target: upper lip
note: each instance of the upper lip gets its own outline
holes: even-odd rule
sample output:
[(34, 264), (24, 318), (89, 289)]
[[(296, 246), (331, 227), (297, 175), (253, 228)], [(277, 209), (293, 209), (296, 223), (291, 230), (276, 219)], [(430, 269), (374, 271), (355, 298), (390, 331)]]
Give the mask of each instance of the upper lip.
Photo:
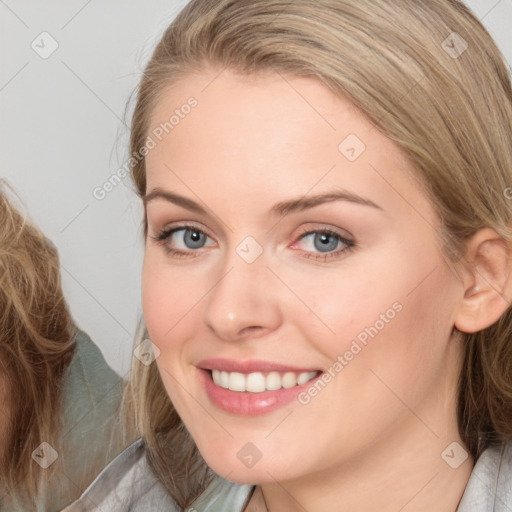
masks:
[(219, 358), (203, 359), (195, 366), (207, 370), (217, 370), (221, 371), (245, 373), (260, 372), (269, 372), (273, 371), (282, 372), (294, 372), (299, 373), (306, 372), (321, 371), (317, 368), (292, 366), (275, 362), (260, 360), (251, 360), (243, 361)]

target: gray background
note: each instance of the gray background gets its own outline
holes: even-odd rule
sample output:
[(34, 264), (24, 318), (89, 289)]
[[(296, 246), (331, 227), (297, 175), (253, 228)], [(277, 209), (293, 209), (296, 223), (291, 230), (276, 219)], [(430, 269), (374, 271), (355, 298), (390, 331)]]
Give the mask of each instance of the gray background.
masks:
[[(154, 46), (167, 25), (186, 2), (182, 0), (78, 0), (37, 2), (33, 0), (0, 0), (1, 65), (0, 74), (0, 132), (1, 176), (7, 179), (20, 194), (30, 214), (60, 251), (64, 291), (76, 322), (100, 347), (109, 364), (124, 375), (129, 369), (135, 327), (140, 314), (140, 275), (142, 260), (141, 208), (129, 182), (119, 184), (100, 201), (92, 193), (124, 164), (128, 156), (128, 131), (124, 123), (125, 107)], [(502, 50), (508, 62), (512, 65), (512, 0), (472, 0), (467, 2), (488, 29)], [(44, 54), (57, 44), (57, 48), (49, 57)]]

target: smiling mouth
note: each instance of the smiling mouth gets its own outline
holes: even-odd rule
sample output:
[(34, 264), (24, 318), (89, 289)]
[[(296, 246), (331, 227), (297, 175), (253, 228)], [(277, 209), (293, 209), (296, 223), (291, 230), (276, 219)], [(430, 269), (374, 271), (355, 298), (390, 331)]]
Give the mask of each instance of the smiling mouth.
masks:
[(274, 371), (268, 372), (254, 372), (245, 374), (238, 372), (230, 372), (214, 369), (209, 371), (213, 381), (218, 386), (228, 390), (239, 392), (261, 393), (267, 391), (276, 391), (282, 388), (287, 389), (302, 385), (315, 378), (321, 373), (320, 371), (302, 372), (291, 372), (293, 371), (281, 372)]

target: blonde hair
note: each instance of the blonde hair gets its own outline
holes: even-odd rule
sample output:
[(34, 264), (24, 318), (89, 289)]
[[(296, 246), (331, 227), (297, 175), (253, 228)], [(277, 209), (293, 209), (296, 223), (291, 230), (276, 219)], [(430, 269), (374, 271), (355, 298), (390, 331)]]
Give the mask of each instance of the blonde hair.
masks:
[(5, 448), (2, 452), (0, 470), (0, 488), (9, 494), (9, 499), (35, 510), (44, 485), (58, 466), (58, 461), (45, 470), (32, 460), (32, 453), (42, 442), (46, 442), (59, 452), (61, 386), (63, 376), (73, 357), (74, 347), (72, 343), (74, 327), (62, 292), (58, 253), (53, 245), (14, 205), (9, 198), (7, 184), (0, 184), (0, 375), (3, 382), (6, 399), (7, 421)]
[[(494, 229), (507, 241), (511, 240), (512, 209), (503, 193), (512, 183), (512, 90), (506, 62), (488, 32), (461, 0), (400, 1), (380, 0), (191, 0), (164, 33), (143, 73), (131, 125), (131, 152), (137, 152), (146, 142), (151, 114), (169, 85), (187, 73), (212, 64), (248, 75), (268, 70), (317, 79), (337, 95), (343, 96), (356, 105), (379, 130), (397, 144), (407, 155), (441, 219), (447, 257), (457, 261), (463, 256), (465, 240), (485, 225)], [(458, 419), (461, 436), (475, 459), (489, 446), (512, 438), (512, 314), (510, 308), (497, 323), (478, 333), (465, 335), (465, 357), (459, 384)], [(149, 463), (181, 507), (187, 507), (202, 490), (211, 476), (167, 395), (155, 364), (147, 367), (134, 360), (130, 387), (136, 421), (146, 444)], [(140, 197), (146, 194), (145, 161), (133, 162), (132, 177)]]

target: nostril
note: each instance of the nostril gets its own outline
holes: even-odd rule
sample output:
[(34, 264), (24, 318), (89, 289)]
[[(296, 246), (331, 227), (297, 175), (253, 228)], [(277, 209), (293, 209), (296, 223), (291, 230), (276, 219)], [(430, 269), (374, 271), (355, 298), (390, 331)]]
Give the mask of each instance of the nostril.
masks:
[(243, 335), (247, 333), (251, 333), (255, 331), (257, 332), (258, 331), (262, 329), (262, 327), (258, 326), (249, 326), (247, 327), (246, 327), (241, 330), (241, 334)]

